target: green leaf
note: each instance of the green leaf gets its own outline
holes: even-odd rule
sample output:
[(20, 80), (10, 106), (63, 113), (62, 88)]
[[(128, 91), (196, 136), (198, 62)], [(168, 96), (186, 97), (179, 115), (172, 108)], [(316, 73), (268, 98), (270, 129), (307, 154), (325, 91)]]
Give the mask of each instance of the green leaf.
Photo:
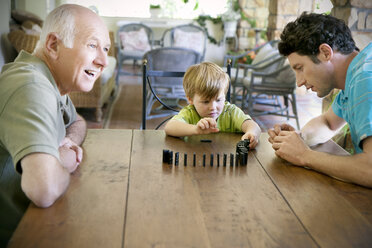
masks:
[(199, 5), (199, 1), (196, 1), (195, 5), (193, 10), (196, 10), (197, 9)]

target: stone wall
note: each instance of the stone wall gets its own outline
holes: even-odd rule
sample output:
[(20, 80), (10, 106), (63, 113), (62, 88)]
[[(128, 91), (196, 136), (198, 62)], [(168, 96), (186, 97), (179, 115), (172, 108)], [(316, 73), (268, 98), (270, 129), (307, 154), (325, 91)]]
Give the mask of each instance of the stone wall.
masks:
[(269, 18), (268, 22), (267, 35), (269, 40), (279, 39), (280, 34), (287, 23), (293, 21), (304, 11), (313, 12), (314, 8), (314, 4), (313, 1), (303, 0), (271, 0), (269, 7)]
[[(331, 15), (344, 20), (351, 30), (354, 38), (358, 47), (362, 49), (370, 42), (372, 41), (372, 0), (331, 0), (333, 7), (331, 13)], [(269, 11), (267, 32), (269, 40), (275, 39), (279, 39), (280, 34), (287, 23), (294, 20), (304, 11), (313, 12), (314, 10), (314, 5), (313, 1), (303, 0), (271, 0), (269, 6)]]
[[(237, 33), (239, 41), (239, 49), (245, 49), (254, 47), (256, 44), (256, 33), (259, 39), (260, 30), (266, 30), (268, 23), (269, 10), (268, 8), (270, 0), (240, 0), (239, 3), (240, 6), (245, 15), (246, 16), (255, 22), (252, 27), (251, 23), (245, 20), (241, 20), (239, 24)], [(262, 43), (262, 40), (258, 39), (258, 43)]]
[(372, 41), (372, 0), (332, 0), (333, 8), (331, 12), (331, 15), (344, 20), (351, 30), (353, 37), (356, 42), (357, 46), (362, 50), (366, 45)]

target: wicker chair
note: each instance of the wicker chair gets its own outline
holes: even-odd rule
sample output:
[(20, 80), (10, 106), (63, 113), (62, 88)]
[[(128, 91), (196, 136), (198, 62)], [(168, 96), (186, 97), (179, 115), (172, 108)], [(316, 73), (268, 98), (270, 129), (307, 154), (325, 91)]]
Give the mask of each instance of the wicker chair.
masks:
[[(105, 68), (100, 78), (98, 78), (94, 85), (93, 89), (89, 92), (73, 92), (69, 94), (76, 108), (95, 108), (96, 110), (95, 114), (96, 120), (99, 123), (102, 119), (102, 108), (104, 104), (110, 100), (111, 96), (113, 96), (115, 91), (116, 85), (115, 81), (116, 77), (116, 59), (114, 39), (114, 33), (110, 31), (111, 47), (109, 53), (109, 64), (107, 68)], [(32, 53), (34, 49), (39, 38), (38, 36), (25, 34), (22, 30), (17, 30), (9, 33), (8, 38), (10, 42), (17, 51), (18, 53), (22, 50)]]

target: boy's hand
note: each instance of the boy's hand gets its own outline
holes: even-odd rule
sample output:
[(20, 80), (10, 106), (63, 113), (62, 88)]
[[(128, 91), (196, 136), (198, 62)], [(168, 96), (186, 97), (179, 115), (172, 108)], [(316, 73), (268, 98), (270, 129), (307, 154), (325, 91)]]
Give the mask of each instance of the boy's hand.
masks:
[(253, 149), (257, 146), (258, 142), (258, 137), (256, 137), (254, 133), (246, 132), (248, 133), (246, 133), (242, 136), (241, 140), (248, 139), (250, 140), (249, 148), (252, 149)]
[(206, 134), (219, 132), (219, 129), (217, 128), (217, 124), (215, 120), (212, 118), (202, 118), (196, 125), (197, 129), (197, 133), (200, 134)]

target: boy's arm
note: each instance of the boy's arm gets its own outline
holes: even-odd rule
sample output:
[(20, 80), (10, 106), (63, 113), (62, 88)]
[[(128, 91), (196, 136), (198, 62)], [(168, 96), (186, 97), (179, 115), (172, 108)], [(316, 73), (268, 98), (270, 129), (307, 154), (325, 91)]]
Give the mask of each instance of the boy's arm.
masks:
[(195, 125), (190, 124), (182, 122), (182, 121), (175, 120), (172, 120), (168, 121), (164, 129), (166, 134), (171, 136), (180, 137), (192, 135), (197, 134), (197, 126)]
[(218, 132), (219, 130), (217, 127), (216, 121), (211, 118), (203, 118), (195, 125), (176, 120), (170, 120), (166, 125), (164, 129), (167, 135), (179, 137), (194, 135), (201, 134), (206, 134)]
[(247, 139), (251, 140), (250, 141), (250, 145), (248, 146), (252, 149), (254, 149), (258, 143), (259, 138), (261, 133), (261, 129), (256, 122), (250, 119), (249, 120), (245, 120), (242, 125), (242, 130), (244, 133), (243, 137), (242, 135), (242, 140)]

